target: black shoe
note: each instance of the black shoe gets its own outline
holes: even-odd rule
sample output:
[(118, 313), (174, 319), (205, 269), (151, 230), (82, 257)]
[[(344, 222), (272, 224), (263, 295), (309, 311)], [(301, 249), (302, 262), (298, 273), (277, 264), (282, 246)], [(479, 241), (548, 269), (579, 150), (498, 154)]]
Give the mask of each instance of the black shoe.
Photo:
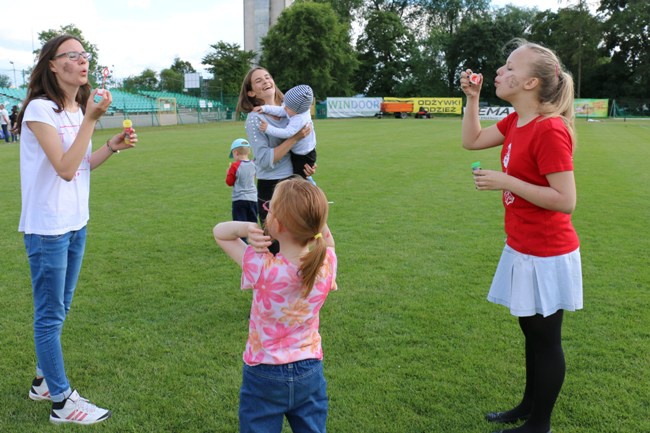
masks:
[[(511, 415), (506, 412), (490, 412), (485, 415), (485, 419), (489, 422), (496, 423), (503, 423), (510, 424), (518, 422), (528, 420), (529, 414), (521, 416)], [(499, 433), (498, 431), (494, 433)]]

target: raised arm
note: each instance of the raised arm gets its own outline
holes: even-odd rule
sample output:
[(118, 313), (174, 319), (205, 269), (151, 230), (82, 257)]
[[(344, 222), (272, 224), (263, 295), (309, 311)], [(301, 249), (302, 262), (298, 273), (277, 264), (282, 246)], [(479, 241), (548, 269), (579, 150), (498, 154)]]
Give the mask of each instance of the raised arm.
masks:
[(307, 124), (308, 120), (301, 116), (297, 115), (290, 118), (288, 125), (284, 128), (279, 128), (268, 124), (266, 128), (266, 133), (272, 136), (285, 139), (291, 137), (297, 133)]
[[(97, 120), (106, 112), (112, 101), (110, 93), (106, 92), (97, 104), (93, 99), (96, 89), (90, 96), (86, 108), (85, 114), (76, 136), (71, 146), (64, 151), (57, 129), (53, 124), (37, 121), (26, 121), (27, 125), (35, 136), (58, 176), (67, 181), (74, 179), (77, 171), (88, 149)], [(46, 118), (51, 111), (49, 107), (37, 105), (33, 109), (47, 114), (39, 114), (37, 118)]]
[(291, 149), (296, 142), (305, 137), (312, 131), (309, 125), (306, 126), (295, 135), (282, 142), (278, 147), (270, 147), (269, 137), (265, 134), (260, 132), (257, 125), (260, 121), (260, 115), (256, 113), (250, 113), (245, 126), (249, 142), (253, 148), (253, 152), (255, 156), (255, 161), (257, 166), (263, 168), (273, 168), (275, 164), (283, 158)]
[(213, 229), (213, 233), (215, 240), (227, 255), (241, 267), (243, 258), (247, 245), (240, 239), (247, 238), (250, 244), (256, 251), (261, 252), (268, 251), (268, 247), (271, 243), (269, 236), (265, 236), (263, 230), (256, 224), (248, 222), (233, 221), (218, 223)]
[(262, 107), (262, 111), (266, 114), (272, 115), (281, 118), (289, 117), (286, 111), (282, 106), (272, 105), (263, 105)]
[(460, 80), (461, 88), (467, 97), (467, 101), (462, 122), (462, 144), (465, 149), (472, 150), (478, 150), (497, 146), (503, 143), (504, 137), (494, 124), (486, 128), (482, 128), (479, 117), (479, 98), (483, 80), (481, 76), (478, 84), (470, 83), (469, 78), (472, 70), (462, 71)]

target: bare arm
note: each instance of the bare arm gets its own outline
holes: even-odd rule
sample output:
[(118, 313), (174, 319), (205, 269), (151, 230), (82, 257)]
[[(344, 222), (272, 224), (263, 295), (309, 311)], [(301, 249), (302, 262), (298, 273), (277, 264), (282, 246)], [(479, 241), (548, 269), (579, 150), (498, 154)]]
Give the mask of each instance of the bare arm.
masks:
[(570, 214), (574, 211), (576, 204), (576, 191), (574, 175), (573, 171), (567, 171), (552, 173), (546, 176), (550, 186), (545, 186), (535, 185), (498, 171), (486, 170), (479, 170), (474, 172), (475, 185), (478, 190), (507, 190), (540, 207), (546, 209), (560, 212)]
[(59, 177), (69, 182), (74, 178), (85, 155), (95, 126), (96, 120), (88, 118), (84, 118), (77, 135), (74, 141), (68, 150), (64, 152), (59, 135), (55, 127), (46, 123), (33, 121), (28, 121), (27, 125), (33, 133), (53, 167)]
[(137, 134), (133, 133), (129, 134), (129, 143), (126, 143), (125, 138), (127, 134), (123, 132), (115, 135), (99, 148), (91, 154), (90, 161), (91, 170), (95, 169), (107, 160), (110, 156), (119, 151), (131, 148), (135, 146), (138, 140), (137, 138)]
[(266, 252), (271, 244), (270, 237), (265, 235), (262, 229), (256, 224), (248, 222), (231, 221), (219, 223), (213, 228), (213, 234), (216, 242), (230, 258), (234, 261), (241, 267), (245, 250), (247, 246), (240, 238), (247, 238), (251, 246), (258, 252)]
[(327, 224), (326, 224), (324, 228), (323, 227), (322, 235), (326, 242), (327, 247), (335, 248), (335, 244), (334, 239), (332, 233)]
[(462, 124), (462, 144), (465, 149), (472, 150), (479, 150), (497, 146), (503, 143), (504, 137), (495, 125), (482, 129), (479, 117), (479, 98), (482, 85), (482, 76), (479, 84), (474, 84), (470, 83), (469, 78), (472, 70), (462, 71), (460, 81), (461, 87), (467, 98), (467, 103), (463, 117)]

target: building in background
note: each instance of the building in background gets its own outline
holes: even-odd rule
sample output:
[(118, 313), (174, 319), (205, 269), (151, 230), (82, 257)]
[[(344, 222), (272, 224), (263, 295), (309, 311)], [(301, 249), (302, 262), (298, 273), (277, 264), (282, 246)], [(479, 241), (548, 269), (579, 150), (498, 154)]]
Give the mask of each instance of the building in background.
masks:
[(293, 0), (244, 0), (244, 50), (257, 52), (256, 62), (261, 54), (261, 39), (266, 36), (270, 28), (277, 20), (282, 11), (293, 3)]

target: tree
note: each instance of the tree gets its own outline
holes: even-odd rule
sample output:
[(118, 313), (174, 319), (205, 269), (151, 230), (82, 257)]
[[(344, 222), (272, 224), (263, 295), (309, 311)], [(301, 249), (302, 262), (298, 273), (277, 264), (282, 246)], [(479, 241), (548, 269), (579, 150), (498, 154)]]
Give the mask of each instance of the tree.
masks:
[(605, 61), (602, 50), (599, 46), (602, 40), (602, 25), (595, 17), (591, 16), (587, 8), (581, 3), (578, 7), (561, 9), (556, 12), (547, 11), (538, 13), (531, 28), (530, 39), (554, 50), (567, 68), (573, 75), (575, 83), (576, 96), (580, 97), (583, 93), (594, 97), (600, 86), (592, 79), (600, 66)]
[(605, 46), (611, 56), (611, 71), (617, 71), (618, 77), (622, 79), (616, 83), (609, 83), (610, 86), (615, 86), (610, 97), (615, 97), (626, 95), (645, 98), (650, 97), (650, 30), (648, 26), (648, 17), (650, 17), (650, 2), (634, 0), (601, 0), (598, 11), (604, 15), (604, 34)]
[[(355, 12), (359, 10), (364, 4), (364, 0), (313, 0), (313, 2), (318, 3), (325, 3), (330, 4), (333, 9), (342, 20), (349, 23), (353, 20), (355, 16)], [(310, 0), (300, 0), (303, 1), (312, 1)]]
[(219, 84), (218, 88), (224, 93), (234, 95), (238, 94), (240, 90), (242, 80), (251, 67), (251, 63), (254, 59), (256, 55), (254, 51), (250, 51), (242, 50), (239, 44), (231, 44), (220, 41), (210, 47), (215, 51), (208, 54), (202, 59), (202, 64), (207, 66), (207, 70), (213, 74), (214, 78), (214, 82)]
[(10, 77), (9, 76), (4, 74), (0, 74), (0, 87), (10, 87), (12, 81)]
[(420, 0), (419, 3), (425, 17), (426, 28), (430, 31), (428, 40), (441, 47), (440, 55), (445, 68), (445, 81), (447, 85), (446, 93), (450, 95), (454, 94), (457, 88), (458, 68), (459, 64), (454, 51), (460, 41), (457, 35), (462, 23), (468, 23), (472, 21), (489, 17), (489, 0)]
[(160, 79), (160, 89), (166, 91), (179, 93), (183, 91), (184, 87), (184, 75), (170, 68), (167, 68), (160, 71), (159, 75)]
[(149, 90), (153, 91), (158, 89), (159, 82), (157, 77), (157, 73), (151, 69), (147, 68), (138, 76), (131, 76), (125, 79), (122, 85), (125, 90), (131, 92), (135, 92), (139, 90)]
[(175, 57), (170, 69), (174, 71), (182, 74), (189, 73), (195, 73), (196, 71), (190, 62), (181, 60), (179, 57)]
[(285, 90), (301, 83), (309, 84), (313, 88), (316, 99), (334, 95), (343, 96), (352, 95), (352, 76), (358, 64), (350, 42), (349, 23), (341, 22), (330, 4), (305, 2), (295, 4), (280, 15), (277, 22), (262, 41), (262, 50), (261, 63), (268, 68), (279, 88)]
[(161, 70), (159, 74), (160, 80), (160, 89), (166, 91), (179, 93), (184, 90), (185, 78), (185, 73), (191, 73), (196, 72), (190, 62), (182, 61), (179, 57), (175, 57), (172, 65), (168, 68)]
[[(101, 83), (103, 78), (101, 71), (104, 68), (98, 65), (98, 51), (97, 47), (86, 40), (83, 36), (82, 31), (72, 24), (68, 25), (62, 26), (58, 29), (52, 29), (44, 31), (38, 33), (38, 38), (41, 43), (41, 46), (51, 39), (57, 36), (66, 34), (74, 36), (80, 40), (85, 51), (93, 55), (89, 63), (89, 81), (92, 87), (96, 87), (98, 82)], [(39, 48), (33, 51), (37, 58), (40, 53), (41, 49)]]
[(413, 74), (412, 61), (417, 55), (415, 41), (409, 30), (402, 22), (396, 13), (375, 10), (370, 13), (364, 32), (357, 41), (357, 49), (360, 63), (355, 90), (370, 96), (408, 96), (401, 93), (401, 87)]
[(464, 20), (454, 34), (448, 37), (445, 49), (446, 71), (450, 95), (456, 92), (458, 79), (461, 71), (468, 68), (483, 74), (483, 87), (482, 94), (489, 98), (494, 92), (493, 85), (497, 69), (504, 64), (508, 54), (506, 44), (514, 38), (526, 38), (528, 29), (533, 21), (536, 11), (509, 6), (495, 12), (492, 16), (488, 15), (468, 20)]

